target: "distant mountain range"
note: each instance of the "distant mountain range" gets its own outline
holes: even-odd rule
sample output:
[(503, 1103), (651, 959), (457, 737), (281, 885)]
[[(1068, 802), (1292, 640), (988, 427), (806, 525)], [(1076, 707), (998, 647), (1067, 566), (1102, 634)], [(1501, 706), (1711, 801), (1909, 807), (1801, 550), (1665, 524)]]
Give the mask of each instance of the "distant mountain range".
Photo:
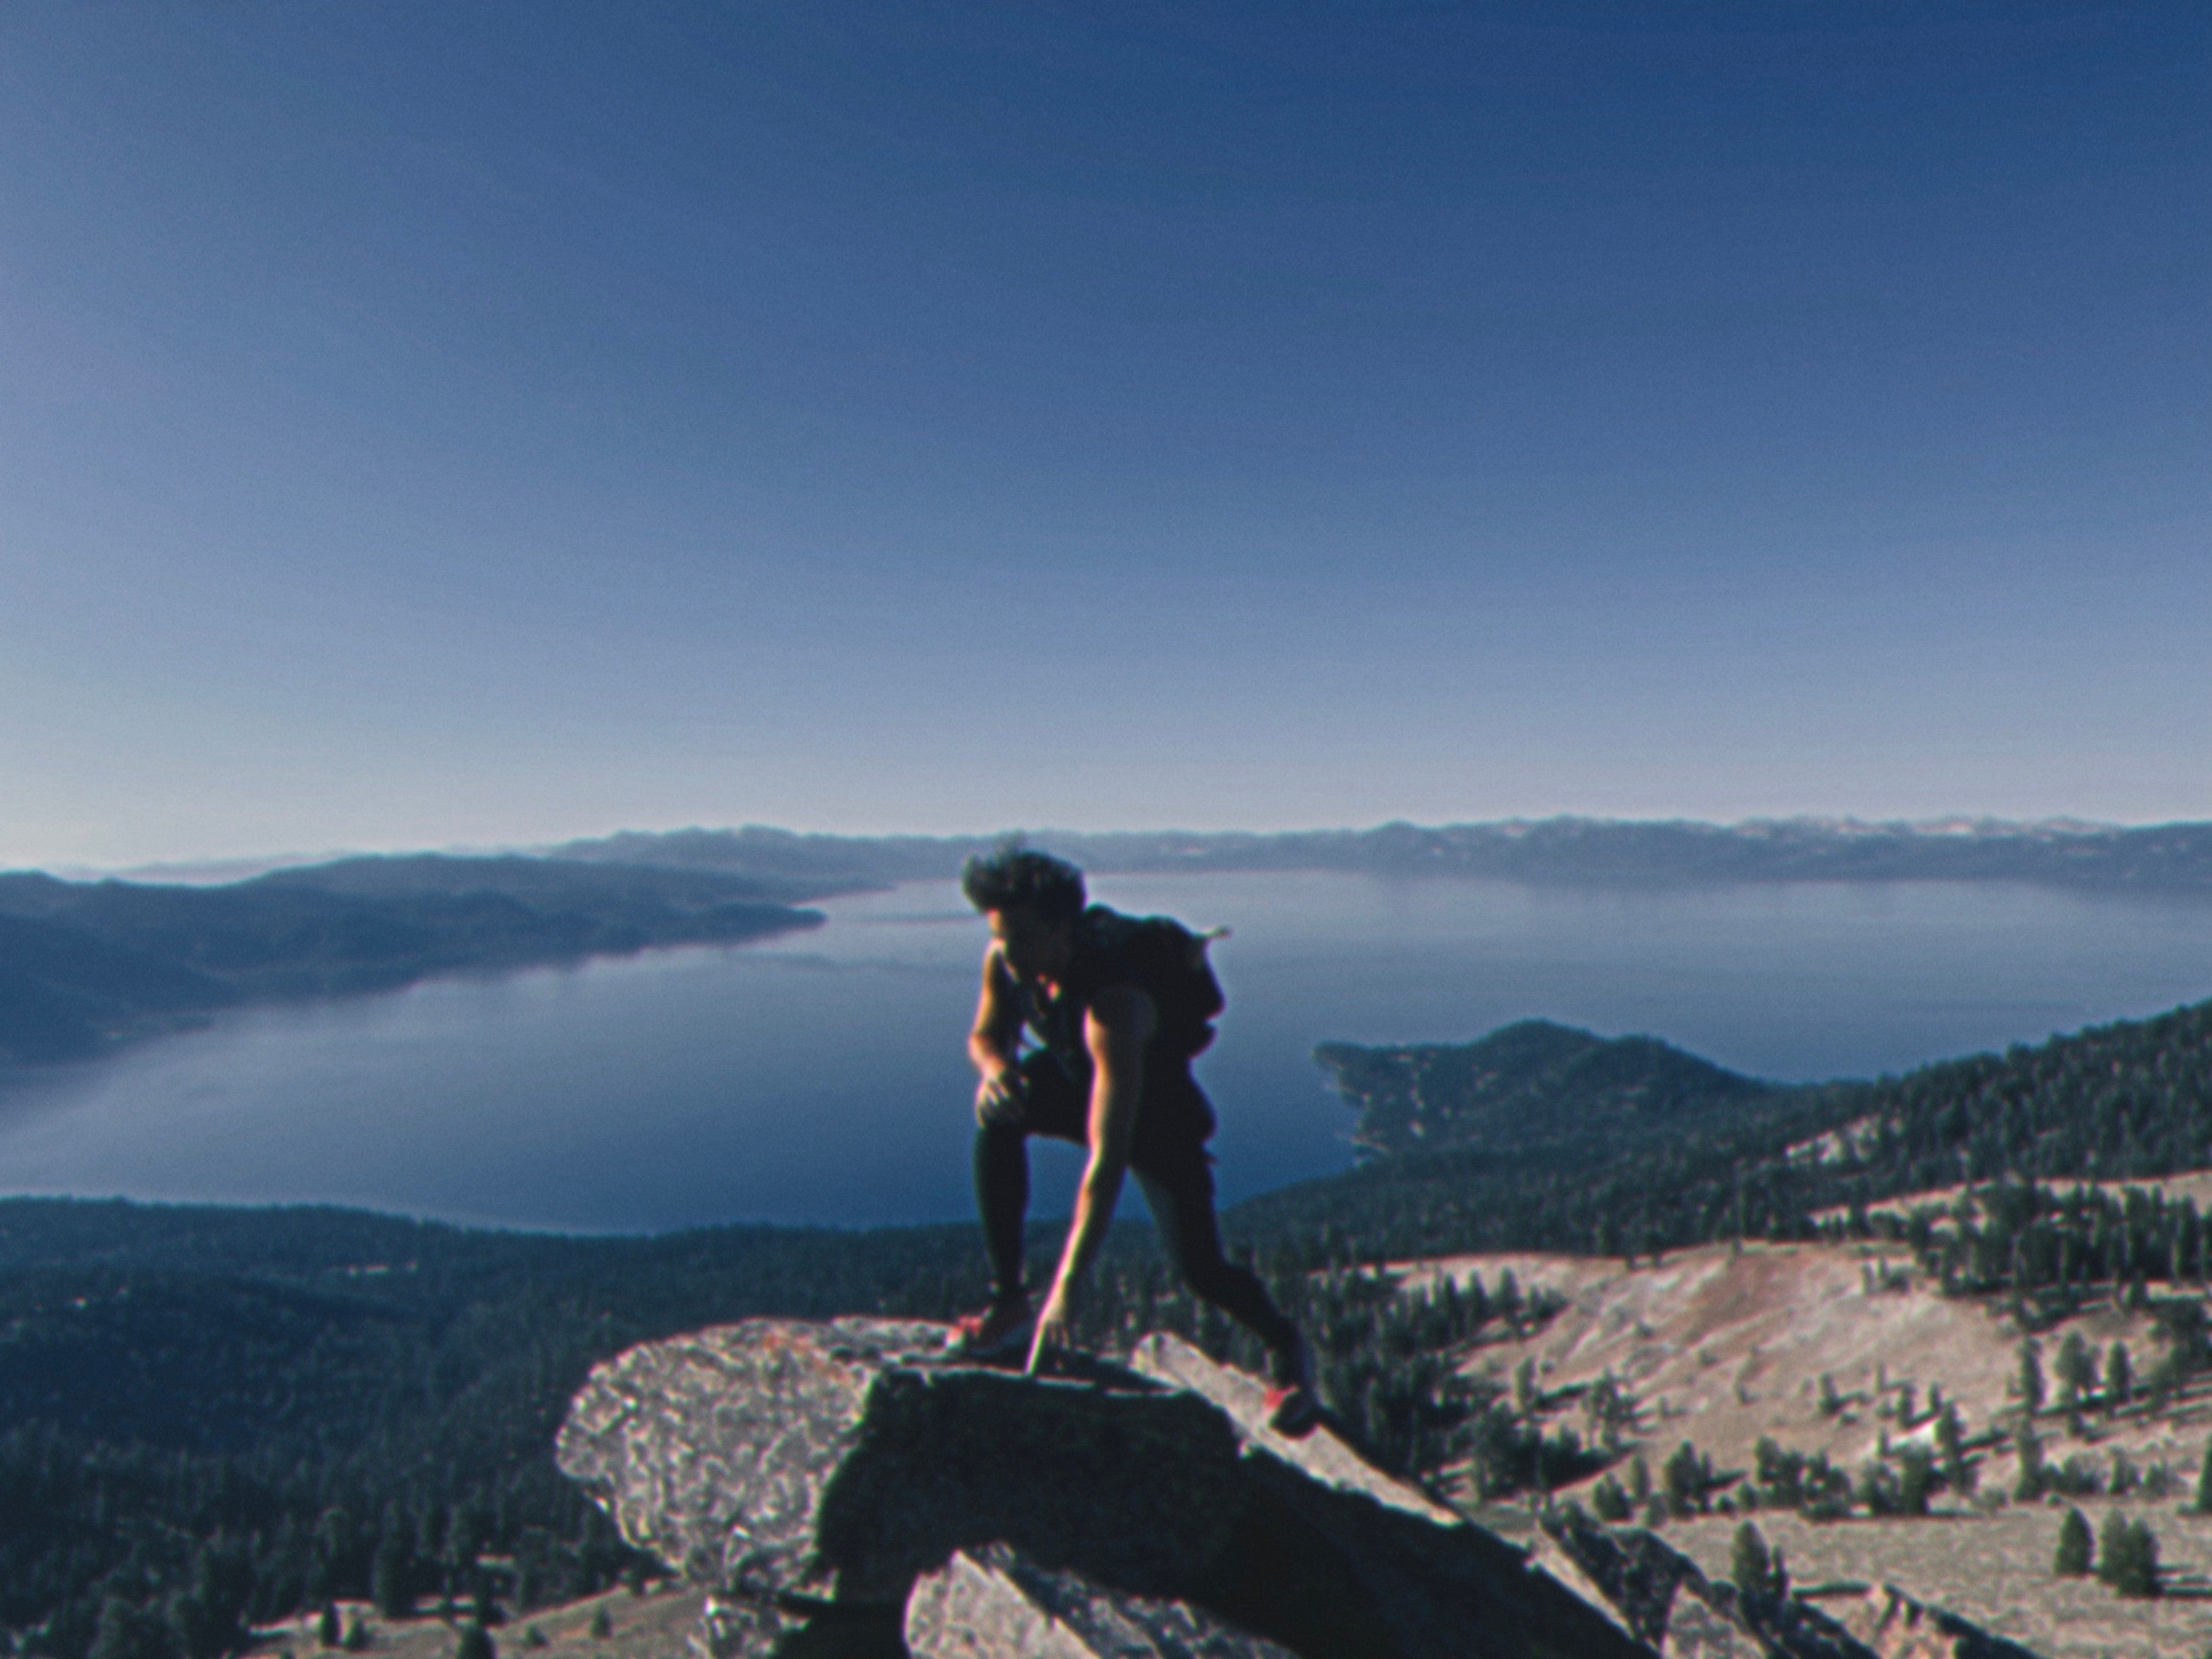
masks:
[[(362, 856), (283, 867), (222, 884), (64, 879), (36, 871), (0, 874), (0, 1063), (65, 1060), (96, 1054), (115, 1039), (191, 1021), (216, 1008), (272, 998), (391, 988), (434, 974), (504, 969), (669, 944), (738, 940), (820, 922), (804, 900), (908, 880), (947, 878), (1000, 836), (842, 836), (750, 827), (617, 834), (527, 853)], [(1462, 877), (1559, 884), (1640, 886), (1801, 881), (2001, 880), (2171, 896), (2212, 892), (2212, 822), (2128, 828), (2069, 821), (1878, 823), (1807, 818), (1716, 823), (1562, 818), (1276, 833), (1039, 832), (1029, 839), (1098, 873), (1338, 870), (1395, 878)]]
[[(2125, 828), (2061, 819), (2025, 823), (1987, 819), (1870, 823), (1848, 819), (1788, 818), (1721, 825), (1687, 820), (1636, 821), (1563, 817), (1425, 827), (1396, 822), (1370, 829), (1256, 833), (1035, 831), (1027, 840), (1095, 872), (1338, 870), (1395, 877), (1462, 876), (1554, 884), (1655, 884), (1796, 881), (2004, 880), (2102, 889), (2212, 892), (2212, 822)], [(546, 849), (557, 858), (729, 871), (762, 878), (862, 883), (950, 878), (967, 857), (996, 844), (994, 836), (848, 836), (807, 834), (750, 825), (738, 829), (623, 833)]]
[(0, 1061), (47, 1062), (96, 1055), (118, 1039), (197, 1020), (220, 1008), (273, 999), (387, 989), (440, 973), (501, 969), (667, 944), (736, 941), (819, 924), (822, 916), (790, 901), (841, 886), (729, 872), (512, 855), (479, 859), (425, 855), (351, 858), (210, 888), (112, 881), (68, 882), (39, 872), (0, 873)]

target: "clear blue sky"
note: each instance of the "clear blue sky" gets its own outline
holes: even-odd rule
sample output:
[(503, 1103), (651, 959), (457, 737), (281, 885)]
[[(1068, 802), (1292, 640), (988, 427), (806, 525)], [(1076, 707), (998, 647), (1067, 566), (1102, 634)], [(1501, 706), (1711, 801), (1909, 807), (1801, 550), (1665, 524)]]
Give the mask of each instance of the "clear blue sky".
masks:
[(295, 849), (524, 842), (630, 826), (761, 822), (837, 830), (1279, 826), (1542, 813), (2212, 816), (2212, 53), (2204, 6), (1882, 0), (1417, 5), (341, 3), (98, 5), (33, 0), (0, 15), (0, 863), (102, 863)]

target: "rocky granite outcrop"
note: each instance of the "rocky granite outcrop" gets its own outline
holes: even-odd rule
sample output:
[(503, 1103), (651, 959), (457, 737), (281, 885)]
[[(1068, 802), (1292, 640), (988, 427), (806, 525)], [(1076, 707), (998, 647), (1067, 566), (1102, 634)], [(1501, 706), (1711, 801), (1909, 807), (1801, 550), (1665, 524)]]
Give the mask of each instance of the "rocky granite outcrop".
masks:
[[(1304, 1659), (1650, 1659), (1617, 1617), (1528, 1563), (1521, 1551), (1367, 1466), (1326, 1431), (1293, 1443), (1264, 1428), (1258, 1386), (1170, 1339), (1150, 1339), (1129, 1369), (1097, 1364), (1080, 1377), (1042, 1381), (951, 1361), (944, 1327), (846, 1318), (825, 1322), (755, 1320), (641, 1346), (594, 1369), (559, 1434), (558, 1460), (614, 1516), (626, 1536), (715, 1591), (702, 1644), (718, 1656), (896, 1654), (919, 1583), (924, 1612), (972, 1594), (1004, 1613), (1017, 1595), (1084, 1640), (1075, 1622), (1051, 1611), (1050, 1595), (1137, 1621), (1145, 1607), (1182, 1604), (1153, 1633), (1161, 1654), (1267, 1654), (1267, 1642)], [(1031, 1650), (971, 1644), (977, 1657)]]
[(1644, 1528), (1608, 1528), (1571, 1508), (1546, 1516), (1536, 1559), (1555, 1575), (1613, 1607), (1629, 1632), (1668, 1659), (2038, 1659), (2029, 1650), (1885, 1585), (1850, 1596), (1827, 1611), (1795, 1595), (1745, 1596), (1732, 1584), (1710, 1580), (1693, 1561)]
[(1547, 1516), (1534, 1553), (1517, 1548), (1367, 1463), (1326, 1427), (1293, 1441), (1267, 1428), (1261, 1385), (1168, 1335), (1146, 1338), (1124, 1365), (1087, 1361), (1078, 1374), (1040, 1380), (953, 1359), (944, 1326), (850, 1317), (828, 1322), (752, 1320), (637, 1347), (594, 1369), (558, 1435), (559, 1463), (615, 1516), (625, 1536), (713, 1591), (697, 1645), (709, 1659), (2033, 1659), (2022, 1649), (1886, 1588), (1822, 1610), (1793, 1596), (1746, 1597), (1645, 1530), (1603, 1527), (1572, 1508)]
[(1296, 1659), (1289, 1650), (1225, 1624), (1184, 1602), (1133, 1596), (1098, 1585), (1077, 1572), (1043, 1569), (1002, 1543), (956, 1553), (945, 1566), (919, 1579), (907, 1600), (903, 1636), (912, 1659), (1001, 1659), (1001, 1656), (1034, 1656), (1036, 1659)]
[(1835, 1610), (1839, 1622), (1881, 1659), (2039, 1659), (2039, 1656), (2021, 1644), (1986, 1631), (1944, 1609), (1926, 1604), (1889, 1585), (1877, 1585)]
[(610, 1510), (629, 1540), (730, 1598), (898, 1603), (918, 1573), (942, 1565), (954, 1548), (1006, 1540), (1037, 1560), (1075, 1567), (1138, 1594), (1172, 1594), (1194, 1563), (1218, 1556), (1237, 1522), (1243, 1498), (1235, 1436), (1204, 1401), (1112, 1373), (1085, 1381), (1033, 1380), (994, 1368), (948, 1364), (949, 1330), (932, 1324), (853, 1318), (821, 1322), (757, 1319), (636, 1347), (596, 1369), (573, 1404), (556, 1443), (559, 1464)]
[(1527, 1553), (1369, 1464), (1326, 1427), (1294, 1440), (1267, 1429), (1263, 1386), (1169, 1334), (1145, 1338), (1131, 1358), (1135, 1371), (1213, 1404), (1235, 1427), (1251, 1493), (1255, 1530), (1266, 1535), (1252, 1559), (1274, 1577), (1273, 1626), (1248, 1607), (1255, 1628), (1282, 1630), (1301, 1655), (1629, 1655), (1646, 1652), (1602, 1601), (1594, 1601), (1528, 1559)]

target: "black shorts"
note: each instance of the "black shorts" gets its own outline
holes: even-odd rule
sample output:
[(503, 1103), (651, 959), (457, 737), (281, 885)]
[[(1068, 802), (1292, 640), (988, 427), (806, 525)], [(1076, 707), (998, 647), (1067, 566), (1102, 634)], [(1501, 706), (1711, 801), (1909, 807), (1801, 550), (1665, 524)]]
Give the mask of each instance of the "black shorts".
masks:
[[(1130, 1167), (1138, 1173), (1176, 1183), (1188, 1183), (1194, 1171), (1201, 1173), (1211, 1188), (1211, 1158), (1205, 1147), (1217, 1128), (1214, 1110), (1183, 1060), (1172, 1064), (1147, 1066), (1131, 1147)], [(1017, 1065), (1021, 1113), (1017, 1125), (1024, 1133), (1042, 1135), (1088, 1147), (1091, 1081), (1073, 1078), (1048, 1051), (1039, 1050), (1024, 1056)]]

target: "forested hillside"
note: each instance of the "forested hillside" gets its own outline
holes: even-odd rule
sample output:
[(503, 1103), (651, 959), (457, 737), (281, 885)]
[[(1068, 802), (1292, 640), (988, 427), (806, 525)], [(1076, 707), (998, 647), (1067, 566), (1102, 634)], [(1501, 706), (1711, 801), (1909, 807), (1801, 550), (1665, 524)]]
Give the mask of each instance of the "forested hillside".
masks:
[(566, 1401), (592, 1361), (644, 1339), (758, 1312), (814, 1315), (873, 1308), (944, 1315), (973, 1297), (978, 1275), (968, 1229), (906, 1230), (893, 1235), (739, 1228), (647, 1238), (577, 1238), (479, 1232), (329, 1209), (237, 1210), (18, 1200), (0, 1203), (0, 1622), (29, 1654), (174, 1659), (224, 1652), (240, 1641), (242, 1625), (337, 1596), (371, 1596), (394, 1612), (420, 1597), (469, 1599), (486, 1586), (479, 1559), (512, 1558), (492, 1583), (527, 1602), (598, 1589), (641, 1563), (551, 1466), (550, 1440)]
[[(550, 1445), (562, 1412), (592, 1363), (647, 1339), (757, 1313), (815, 1316), (861, 1310), (942, 1318), (975, 1304), (986, 1284), (979, 1242), (968, 1226), (866, 1232), (732, 1228), (638, 1239), (488, 1233), (332, 1209), (255, 1210), (16, 1199), (0, 1202), (0, 1626), (22, 1653), (65, 1659), (209, 1659), (240, 1644), (246, 1626), (337, 1597), (369, 1597), (390, 1611), (489, 1595), (523, 1606), (592, 1591), (649, 1567), (553, 1468)], [(1408, 1305), (1371, 1274), (1341, 1271), (1319, 1279), (1263, 1263), (1319, 1346), (1332, 1398), (1383, 1456), (1408, 1468), (1442, 1459), (1476, 1407), (1439, 1356), (1491, 1321), (1540, 1318), (1546, 1310), (1514, 1291)], [(1079, 1322), (1085, 1343), (1103, 1348), (1169, 1328), (1227, 1352), (1238, 1344), (1223, 1322), (1176, 1291), (1141, 1224), (1120, 1224)], [(1544, 1449), (1500, 1425), (1493, 1438), (1532, 1470)], [(1047, 1224), (1033, 1240), (1039, 1260), (1058, 1242)]]
[[(1499, 1133), (1494, 1098), (1527, 1097), (1545, 1068), (1528, 1066), (1498, 1087), (1499, 1048), (1518, 1043), (1516, 1027), (1458, 1050), (1324, 1050), (1337, 1076), (1358, 1079), (1346, 1099), (1364, 1115), (1382, 1114), (1383, 1139), (1406, 1115), (1407, 1095), (1374, 1087), (1421, 1056), (1422, 1115), (1437, 1124), (1490, 1123), (1490, 1133), (1474, 1146), (1411, 1146), (1347, 1172), (1249, 1200), (1234, 1213), (1245, 1235), (1291, 1248), (1322, 1237), (1373, 1258), (1519, 1248), (1634, 1255), (1737, 1237), (1810, 1237), (1815, 1213), (1961, 1182), (2139, 1178), (2212, 1165), (2212, 1002), (1992, 1054), (1942, 1062), (1893, 1079), (1789, 1089), (1741, 1089), (1668, 1135)], [(1583, 1103), (1552, 1105), (1553, 1120), (1588, 1113), (1617, 1123), (1624, 1114), (1600, 1089)]]
[(355, 858), (211, 887), (62, 881), (39, 872), (0, 873), (0, 1062), (55, 1062), (93, 1055), (114, 1041), (249, 1001), (392, 988), (437, 973), (509, 968), (673, 943), (731, 942), (819, 924), (820, 913), (795, 908), (790, 900), (839, 888), (757, 876), (521, 857), (465, 858), (428, 854), (398, 858)]

